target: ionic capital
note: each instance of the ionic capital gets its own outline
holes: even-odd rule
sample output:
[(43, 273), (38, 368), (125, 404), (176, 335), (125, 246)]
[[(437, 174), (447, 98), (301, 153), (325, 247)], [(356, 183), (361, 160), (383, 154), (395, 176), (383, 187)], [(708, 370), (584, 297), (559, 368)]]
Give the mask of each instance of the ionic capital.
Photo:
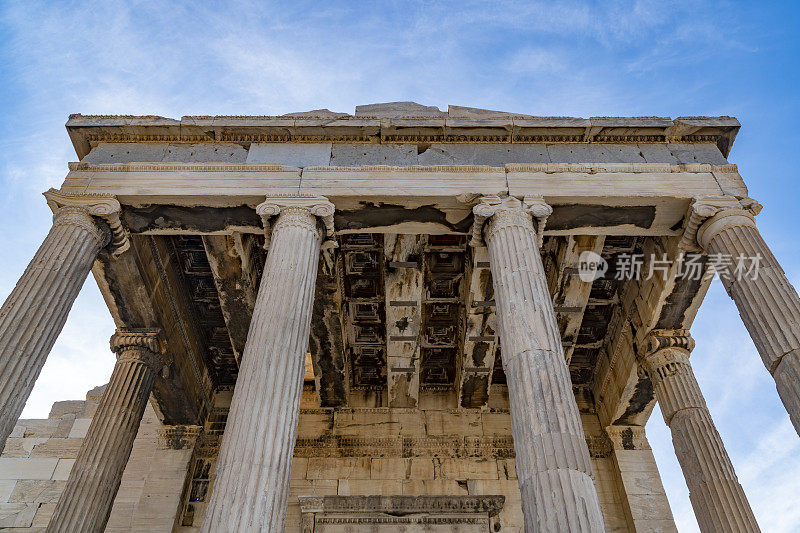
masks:
[(62, 218), (59, 214), (76, 214), (80, 211), (104, 221), (110, 231), (110, 245), (113, 257), (118, 257), (130, 247), (130, 242), (120, 220), (121, 205), (114, 195), (94, 194), (78, 194), (63, 192), (52, 188), (43, 193), (48, 205), (55, 214), (54, 223), (58, 221), (62, 223), (77, 222), (68, 218)]
[[(483, 196), (473, 208), (474, 220), (472, 235), (471, 246), (476, 247), (484, 245), (484, 227), (491, 218), (491, 227), (486, 229), (487, 237), (499, 229), (513, 225), (519, 225), (532, 229), (536, 234), (540, 248), (543, 241), (543, 233), (546, 222), (552, 211), (552, 207), (540, 196), (526, 196), (521, 200), (512, 196), (501, 198), (497, 196)], [(534, 227), (531, 216), (537, 221)]]
[(90, 235), (97, 243), (101, 249), (108, 245), (111, 239), (111, 232), (107, 224), (101, 220), (96, 219), (84, 209), (79, 207), (66, 206), (57, 209), (53, 215), (53, 226), (63, 226), (80, 227)]
[(284, 222), (304, 226), (319, 234), (317, 227), (317, 219), (321, 220), (324, 226), (324, 235), (319, 236), (334, 243), (334, 218), (335, 206), (326, 197), (313, 195), (288, 195), (286, 196), (268, 196), (265, 201), (256, 207), (257, 214), (261, 217), (265, 232), (265, 248), (268, 248), (273, 229), (271, 221), (272, 217), (282, 215), (288, 219)]
[(657, 329), (651, 331), (644, 341), (640, 353), (640, 359), (646, 372), (653, 378), (657, 376), (662, 378), (675, 373), (682, 367), (689, 364), (689, 354), (693, 350), (695, 343), (689, 331), (684, 329)]
[(758, 202), (751, 198), (738, 199), (732, 196), (709, 196), (695, 198), (689, 210), (685, 231), (678, 248), (684, 251), (699, 252), (705, 250), (712, 239), (726, 229), (738, 226), (750, 226), (755, 227), (755, 216), (761, 211), (762, 207)]
[(160, 337), (160, 329), (154, 328), (119, 328), (112, 336), (110, 340), (110, 348), (112, 352), (117, 353), (117, 361), (141, 362), (148, 366), (154, 371), (160, 370), (166, 362), (163, 354), (164, 352)]

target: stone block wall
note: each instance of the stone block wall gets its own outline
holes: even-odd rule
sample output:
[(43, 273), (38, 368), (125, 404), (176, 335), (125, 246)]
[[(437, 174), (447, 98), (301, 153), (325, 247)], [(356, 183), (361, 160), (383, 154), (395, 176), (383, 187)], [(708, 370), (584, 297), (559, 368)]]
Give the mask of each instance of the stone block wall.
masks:
[[(505, 502), (496, 522), (504, 533), (524, 532), (509, 411), (501, 407), (483, 410), (439, 407), (420, 409), (359, 408), (317, 409), (313, 388), (305, 387), (294, 459), (286, 532), (301, 531), (301, 496), (504, 496)], [(199, 427), (164, 427), (148, 405), (105, 531), (116, 533), (139, 531), (186, 532), (199, 531), (213, 486), (213, 472), (230, 392), (215, 397), (216, 415), (209, 416), (204, 433), (198, 440)], [(0, 457), (0, 532), (37, 532), (45, 530), (104, 389), (100, 386), (89, 393), (86, 401), (57, 402), (47, 420), (20, 420)], [(627, 439), (615, 432), (610, 439), (587, 401), (578, 401), (593, 465), (595, 482), (608, 532), (645, 531), (675, 531), (667, 500), (642, 428), (634, 428), (634, 437)]]
[[(86, 401), (63, 401), (54, 404), (48, 419), (20, 419), (0, 456), (0, 532), (43, 532), (49, 522), (105, 387), (99, 387), (87, 393)], [(193, 444), (192, 440), (168, 438), (152, 407), (148, 406), (141, 425), (113, 507), (106, 531), (117, 533), (138, 531), (169, 532), (173, 530), (179, 509)]]
[[(379, 408), (323, 409), (306, 408), (301, 411), (298, 437), (293, 464), (291, 489), (286, 531), (301, 531), (301, 511), (299, 500), (300, 496), (416, 495), (505, 496), (505, 503), (498, 519), (503, 532), (520, 533), (524, 531), (519, 488), (516, 473), (510, 415), (507, 409), (397, 409)], [(597, 415), (587, 410), (582, 417), (593, 462), (595, 478), (608, 531), (634, 531), (626, 514), (625, 500), (614, 459), (612, 445), (602, 428)]]

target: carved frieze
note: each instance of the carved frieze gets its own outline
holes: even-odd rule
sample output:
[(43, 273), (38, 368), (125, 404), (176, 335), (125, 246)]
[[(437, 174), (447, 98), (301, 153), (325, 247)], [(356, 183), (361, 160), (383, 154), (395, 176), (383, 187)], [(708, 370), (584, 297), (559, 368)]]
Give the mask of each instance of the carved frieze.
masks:
[(505, 497), (501, 495), (469, 496), (444, 495), (438, 496), (398, 496), (299, 496), (301, 512), (301, 532), (306, 533), (322, 533), (326, 531), (340, 531), (341, 526), (346, 526), (348, 531), (388, 531), (395, 527), (413, 528), (405, 531), (446, 531), (455, 526), (465, 532), (482, 532), (499, 529), (500, 524), (495, 522), (505, 503)]

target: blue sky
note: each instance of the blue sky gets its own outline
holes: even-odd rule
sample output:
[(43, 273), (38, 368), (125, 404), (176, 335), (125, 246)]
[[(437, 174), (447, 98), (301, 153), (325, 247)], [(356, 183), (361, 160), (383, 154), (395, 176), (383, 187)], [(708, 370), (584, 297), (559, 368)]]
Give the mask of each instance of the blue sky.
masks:
[[(739, 166), (753, 196), (766, 206), (759, 218), (760, 229), (796, 286), (800, 280), (800, 254), (795, 243), (800, 105), (797, 86), (800, 81), (800, 4), (792, 2), (534, 2), (295, 2), (285, 3), (205, 2), (198, 6), (167, 2), (0, 2), (0, 75), (3, 85), (0, 107), (6, 126), (0, 129), (0, 228), (0, 298), (5, 299), (48, 229), (50, 216), (40, 192), (59, 185), (75, 156), (63, 126), (69, 113), (182, 115), (201, 114), (275, 114), (321, 108), (351, 113), (357, 104), (405, 100), (444, 107), (451, 104), (550, 116), (637, 116), (732, 115), (744, 124), (729, 159)], [(732, 303), (716, 280), (692, 330), (698, 344), (691, 359), (713, 416), (764, 531), (800, 531), (800, 443)], [(114, 328), (93, 280), (89, 279), (28, 403), (24, 417), (44, 417), (55, 399), (81, 398), (88, 389), (107, 380), (114, 362), (107, 343)], [(656, 409), (647, 429), (680, 531), (697, 531), (685, 485), (673, 452), (668, 430)]]

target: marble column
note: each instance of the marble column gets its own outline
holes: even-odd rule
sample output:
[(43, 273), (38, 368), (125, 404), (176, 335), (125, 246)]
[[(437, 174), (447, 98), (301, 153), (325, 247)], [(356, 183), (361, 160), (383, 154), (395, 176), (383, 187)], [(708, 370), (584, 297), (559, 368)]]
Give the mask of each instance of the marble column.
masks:
[(97, 409), (47, 529), (48, 533), (100, 532), (104, 531), (150, 395), (156, 375), (163, 366), (162, 352), (158, 337), (158, 330), (146, 329), (120, 329), (110, 339), (111, 348), (117, 355), (117, 360), (109, 382)]
[(662, 414), (672, 433), (674, 448), (690, 492), (690, 498), (701, 532), (753, 532), (760, 531), (748, 501), (735, 473), (733, 466), (717, 430), (714, 425), (696, 379), (689, 363), (689, 354), (695, 343), (687, 330), (654, 330), (645, 341), (644, 354), (640, 358), (643, 367), (652, 381)]
[[(291, 467), (296, 438), (306, 353), (308, 348), (314, 292), (323, 233), (319, 218), (326, 224), (328, 237), (332, 235), (333, 204), (321, 197), (295, 198), (267, 198), (257, 209), (265, 223), (269, 248), (216, 467), (216, 476), (202, 530), (208, 533), (223, 531), (252, 532), (283, 532), (289, 494)], [(277, 219), (270, 233), (270, 217), (276, 215)]]
[[(697, 243), (711, 257), (726, 257), (732, 259), (728, 274), (720, 272), (720, 278), (728, 293), (734, 301), (745, 325), (752, 338), (764, 364), (775, 380), (778, 393), (789, 414), (796, 431), (800, 434), (800, 298), (756, 227), (754, 216), (760, 209), (760, 205), (752, 199), (739, 200), (724, 197), (697, 201), (693, 207), (692, 216), (699, 226), (696, 232)], [(758, 273), (734, 273), (735, 265), (739, 256), (746, 258), (759, 257)]]
[(99, 252), (112, 238), (113, 233), (106, 222), (98, 219), (115, 215), (119, 210), (119, 203), (111, 197), (65, 195), (51, 190), (44, 194), (54, 211), (53, 225), (38, 250), (0, 310), (0, 450), (5, 446), (5, 442), (20, 415), (46, 359), (65, 323), (70, 310)]
[[(517, 472), (520, 485), (526, 532), (547, 531), (598, 532), (605, 530), (598, 498), (592, 478), (592, 467), (577, 405), (575, 399), (540, 255), (541, 231), (551, 208), (540, 199), (527, 199), (484, 197), (474, 209), (475, 225), (473, 244), (478, 245), (483, 235), (487, 244), (493, 280), (503, 367), (507, 376)], [(532, 216), (537, 219), (538, 236)]]

